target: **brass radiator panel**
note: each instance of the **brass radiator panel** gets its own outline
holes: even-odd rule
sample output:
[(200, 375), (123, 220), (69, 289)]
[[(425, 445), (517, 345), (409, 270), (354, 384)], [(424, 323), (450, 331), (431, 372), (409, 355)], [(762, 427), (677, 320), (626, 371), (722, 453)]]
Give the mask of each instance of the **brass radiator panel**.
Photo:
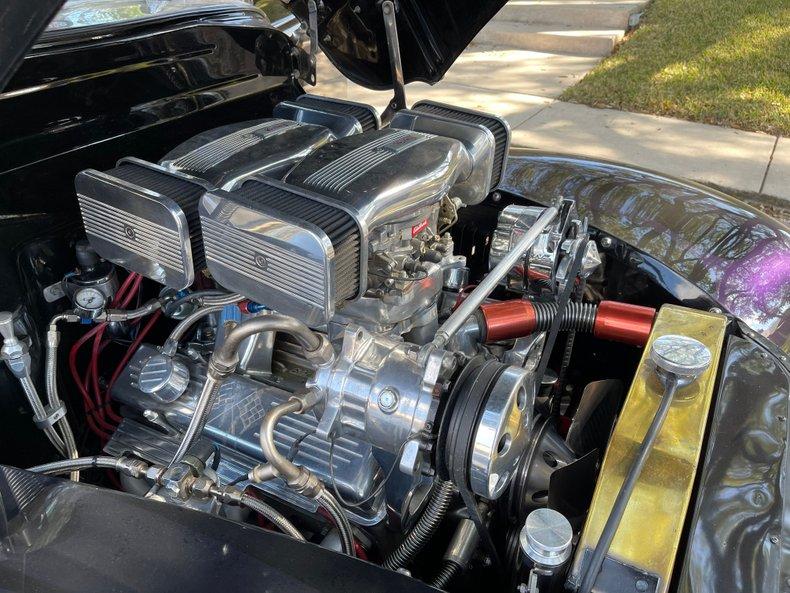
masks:
[[(594, 591), (605, 591), (598, 586), (612, 581), (603, 574), (614, 565), (625, 565), (657, 577), (656, 591), (663, 593), (668, 588), (689, 504), (702, 449), (726, 327), (725, 316), (665, 304), (659, 312), (606, 453), (588, 517), (578, 546), (571, 572), (571, 582), (578, 586), (583, 560), (588, 560), (598, 540), (621, 485), (656, 411), (663, 388), (649, 360), (649, 353), (653, 341), (661, 335), (680, 334), (695, 338), (707, 346), (712, 353), (712, 363), (696, 382), (678, 391), (659, 435), (635, 487), (611, 546)], [(624, 590), (634, 590), (632, 580)]]

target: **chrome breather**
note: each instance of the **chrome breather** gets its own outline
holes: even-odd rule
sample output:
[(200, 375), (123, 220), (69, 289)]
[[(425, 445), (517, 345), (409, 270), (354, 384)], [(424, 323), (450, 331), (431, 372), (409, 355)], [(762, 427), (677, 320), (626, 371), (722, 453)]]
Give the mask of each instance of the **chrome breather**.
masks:
[(483, 201), (489, 192), (489, 182), (492, 172), (495, 147), (494, 135), (484, 126), (451, 119), (431, 114), (404, 109), (395, 113), (389, 128), (405, 129), (452, 138), (462, 143), (469, 157), (470, 165), (466, 178), (459, 178), (451, 190), (451, 197), (460, 199), (463, 204), (472, 205)]
[(231, 193), (209, 192), (202, 198), (200, 212), (209, 269), (220, 284), (283, 313), (298, 317), (314, 328), (334, 322), (336, 315), (372, 329), (374, 325), (408, 331), (415, 325), (406, 321), (420, 317), (420, 327), (433, 323), (428, 312), (438, 296), (444, 271), (464, 263), (452, 255), (452, 240), (438, 235), (442, 201), (453, 195), (454, 187), (469, 177), (472, 161), (464, 146), (453, 138), (408, 130), (384, 129), (338, 139), (311, 153), (290, 172), (284, 182), (259, 179), (248, 181)]
[(210, 186), (204, 181), (168, 171), (162, 167), (137, 159), (127, 158), (121, 160), (115, 168), (105, 172), (90, 170), (80, 172), (75, 179), (75, 186), (86, 234), (92, 248), (101, 256), (111, 262), (172, 288), (179, 289), (185, 288), (194, 282), (196, 268), (203, 266), (203, 253), (199, 227), (196, 220), (198, 199)]
[[(196, 135), (170, 151), (160, 162), (164, 168), (206, 180), (213, 187), (224, 189), (233, 189), (249, 178), (258, 175), (280, 178), (293, 166), (312, 151), (335, 138), (334, 132), (324, 124), (338, 125), (325, 114), (321, 122), (317, 121), (308, 123), (281, 118), (271, 118), (222, 126)], [(345, 127), (348, 133), (355, 133), (361, 130), (348, 121)]]
[(130, 157), (122, 159), (109, 171), (86, 170), (76, 175), (75, 186), (87, 237), (96, 252), (109, 261), (174, 289), (182, 289), (191, 285), (206, 265), (203, 246), (203, 234), (199, 223), (198, 203), (202, 194), (213, 188), (232, 189), (255, 175), (281, 178), (298, 162), (315, 149), (340, 136), (361, 133), (373, 117), (363, 106), (312, 96), (309, 102), (296, 101), (297, 109), (284, 104), (275, 110), (283, 116), (226, 125), (198, 134), (173, 149), (157, 164)]
[(353, 297), (360, 292), (362, 265), (361, 228), (352, 216), (343, 209), (323, 202), (311, 192), (272, 180), (258, 179), (247, 183), (234, 193), (216, 191), (207, 193), (201, 198), (200, 213), (208, 269), (220, 284), (280, 312), (298, 317), (314, 328), (325, 324), (333, 317), (336, 305)]

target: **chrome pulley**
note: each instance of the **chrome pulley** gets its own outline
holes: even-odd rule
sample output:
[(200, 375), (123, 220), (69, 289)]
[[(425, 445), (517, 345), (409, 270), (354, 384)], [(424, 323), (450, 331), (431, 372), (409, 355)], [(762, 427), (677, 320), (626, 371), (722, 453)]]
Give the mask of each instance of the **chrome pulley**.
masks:
[(444, 412), (439, 438), (440, 465), (460, 488), (490, 500), (498, 499), (507, 489), (528, 446), (535, 396), (534, 375), (522, 368), (505, 365), (495, 360), (487, 360), (481, 356), (471, 360), (459, 376)]

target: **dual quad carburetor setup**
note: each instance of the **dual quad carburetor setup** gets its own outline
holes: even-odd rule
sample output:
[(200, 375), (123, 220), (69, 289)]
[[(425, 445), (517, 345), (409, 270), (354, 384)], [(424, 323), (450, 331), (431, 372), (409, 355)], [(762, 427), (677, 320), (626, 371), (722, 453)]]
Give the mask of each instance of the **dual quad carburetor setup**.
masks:
[[(665, 591), (672, 569), (664, 552), (678, 548), (676, 525), (688, 504), (694, 472), (686, 470), (672, 485), (656, 486), (644, 476), (697, 464), (725, 318), (668, 304), (660, 308), (603, 297), (613, 283), (600, 235), (577, 210), (573, 197), (559, 195), (548, 208), (502, 193), (510, 135), (506, 121), (496, 116), (424, 100), (388, 115), (386, 125), (369, 105), (306, 94), (275, 106), (271, 117), (210, 129), (173, 148), (156, 163), (127, 157), (108, 170), (84, 169), (74, 181), (86, 239), (76, 245), (76, 268), (60, 284), (68, 304), (46, 331), (46, 404), (31, 381), (29, 357), (13, 314), (2, 315), (3, 358), (26, 387), (37, 425), (67, 459), (38, 469), (80, 477), (80, 470), (103, 466), (120, 472), (118, 488), (157, 501), (246, 522), (250, 510), (261, 515), (265, 527), (409, 574), (446, 590), (473, 588), (487, 581), (523, 591), (608, 591), (602, 578), (613, 563), (635, 573), (641, 591)], [(95, 357), (76, 383), (90, 403), (85, 416), (101, 436), (101, 456), (80, 457), (58, 389), (58, 352), (63, 326), (72, 323), (92, 328), (97, 357), (104, 339), (126, 341), (128, 353), (102, 387)], [(668, 521), (655, 521), (654, 537), (663, 551), (623, 545), (619, 533), (640, 528), (638, 512), (663, 499)], [(678, 453), (660, 435), (668, 422), (690, 446)]]

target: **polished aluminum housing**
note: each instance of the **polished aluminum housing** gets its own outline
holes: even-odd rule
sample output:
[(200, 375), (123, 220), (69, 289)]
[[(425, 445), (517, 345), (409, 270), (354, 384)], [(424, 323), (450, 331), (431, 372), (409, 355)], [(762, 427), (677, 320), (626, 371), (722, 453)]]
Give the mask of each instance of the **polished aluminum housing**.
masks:
[(361, 226), (369, 231), (384, 224), (412, 220), (416, 211), (439, 202), (459, 180), (468, 178), (472, 165), (471, 157), (461, 142), (455, 139), (409, 130), (384, 129), (336, 140), (317, 149), (296, 166), (286, 178), (288, 183), (311, 191), (342, 204), (353, 213)]
[(399, 453), (406, 442), (414, 438), (434, 419), (439, 402), (438, 395), (442, 388), (443, 374), (449, 371), (445, 357), (452, 357), (447, 352), (436, 350), (420, 361), (418, 354), (419, 347), (397, 338), (372, 334), (359, 326), (349, 325), (343, 334), (341, 353), (332, 365), (319, 367), (309, 385), (321, 395), (320, 420), (315, 433), (323, 438), (346, 435), (361, 438), (390, 453)]
[(361, 287), (361, 230), (352, 215), (342, 208), (306, 191), (272, 180), (256, 179), (233, 192), (216, 191), (205, 194), (200, 203), (200, 217), (208, 268), (217, 282), (226, 288), (240, 293), (281, 313), (295, 316), (313, 328), (326, 324), (334, 314), (336, 304), (357, 295)]
[[(502, 209), (498, 216), (497, 225), (492, 236), (489, 254), (489, 269), (494, 269), (510, 252), (527, 231), (533, 227), (538, 218), (544, 211), (543, 207), (517, 205), (513, 204)], [(545, 241), (541, 235), (540, 241), (541, 245), (540, 249), (530, 248), (528, 266), (535, 267), (540, 263), (540, 271), (550, 279), (555, 262), (556, 251), (549, 254), (545, 253)], [(524, 266), (522, 261), (508, 272), (501, 282), (513, 291), (523, 291), (525, 286), (524, 277)]]
[(328, 127), (338, 138), (381, 128), (381, 124), (378, 114), (374, 108), (368, 105), (351, 101), (308, 94), (298, 96), (294, 101), (284, 101), (275, 106), (273, 116), (300, 122), (317, 124)]
[(505, 119), (492, 114), (427, 100), (422, 100), (412, 106), (413, 111), (439, 116), (457, 121), (484, 126), (492, 133), (495, 143), (495, 147), (489, 189), (493, 190), (501, 183), (504, 178), (506, 162), (510, 144), (511, 132), (509, 125)]
[(370, 105), (345, 99), (341, 99), (333, 97), (327, 97), (308, 93), (299, 96), (294, 100), (298, 105), (309, 108), (326, 112), (346, 115), (352, 117), (358, 121), (364, 133), (373, 130), (380, 129), (382, 125), (379, 115), (376, 109)]
[(264, 175), (280, 179), (298, 162), (318, 147), (335, 138), (333, 132), (325, 126), (277, 118), (266, 118), (259, 120), (232, 124), (212, 129), (192, 137), (169, 152), (161, 161), (161, 165), (171, 171), (177, 171), (206, 180), (215, 187), (228, 190), (237, 187), (245, 180), (255, 175)]
[(362, 127), (356, 119), (348, 115), (333, 113), (301, 105), (294, 101), (284, 101), (277, 104), (272, 112), (275, 117), (300, 123), (319, 125), (331, 130), (334, 136), (338, 138), (360, 133), (362, 132)]
[(94, 250), (102, 257), (124, 268), (176, 289), (184, 288), (194, 283), (195, 269), (203, 267), (203, 250), (197, 218), (197, 206), (199, 198), (209, 187), (205, 182), (166, 170), (161, 167), (138, 159), (127, 158), (121, 160), (115, 168), (104, 172), (89, 169), (81, 172), (75, 177), (75, 188), (87, 237)]
[(462, 143), (468, 154), (471, 165), (465, 178), (459, 177), (450, 191), (450, 197), (459, 199), (466, 205), (472, 205), (482, 202), (489, 192), (489, 183), (491, 179), (496, 145), (494, 136), (490, 130), (483, 125), (461, 121), (433, 113), (408, 110), (401, 110), (395, 114), (390, 124), (392, 129), (406, 129), (456, 139)]
[(339, 139), (316, 150), (296, 167), (285, 183), (261, 178), (250, 180), (233, 192), (209, 191), (201, 201), (200, 215), (208, 268), (219, 284), (282, 313), (297, 317), (312, 327), (323, 326), (331, 320), (338, 306), (363, 295), (367, 288), (368, 247), (370, 231), (387, 224), (407, 222), (437, 204), (459, 178), (466, 178), (470, 170), (470, 156), (458, 140), (407, 130), (386, 129)]
[[(370, 498), (370, 502), (348, 510), (351, 520), (364, 525), (379, 523), (386, 511), (383, 493), (374, 495), (384, 475), (368, 443), (351, 437), (337, 437), (333, 444), (315, 434), (318, 423), (316, 417), (311, 413), (286, 416), (279, 422), (275, 431), (275, 446), (286, 456), (293, 447), (295, 463), (308, 469), (331, 488), (333, 480), (344, 499), (355, 504)], [(142, 391), (137, 378), (146, 361), (159, 354), (156, 348), (144, 344), (135, 354), (116, 382), (111, 395), (113, 399), (150, 418), (155, 418), (165, 431), (126, 419), (105, 449), (108, 454), (127, 454), (131, 452), (148, 461), (165, 464), (169, 462), (180, 441), (180, 432), (188, 425), (205, 377), (206, 367), (179, 356), (175, 359), (189, 369), (189, 384), (184, 394), (174, 401), (165, 402)], [(234, 374), (223, 383), (203, 434), (221, 448), (221, 461), (217, 472), (224, 484), (248, 473), (250, 467), (266, 461), (261, 452), (258, 433), (263, 416), (270, 408), (287, 400), (292, 394), (276, 387)], [(295, 494), (282, 480), (275, 479), (256, 486), (311, 513), (317, 510), (315, 501)], [(330, 472), (330, 446), (333, 465)], [(245, 480), (239, 486), (243, 488), (248, 484)]]

